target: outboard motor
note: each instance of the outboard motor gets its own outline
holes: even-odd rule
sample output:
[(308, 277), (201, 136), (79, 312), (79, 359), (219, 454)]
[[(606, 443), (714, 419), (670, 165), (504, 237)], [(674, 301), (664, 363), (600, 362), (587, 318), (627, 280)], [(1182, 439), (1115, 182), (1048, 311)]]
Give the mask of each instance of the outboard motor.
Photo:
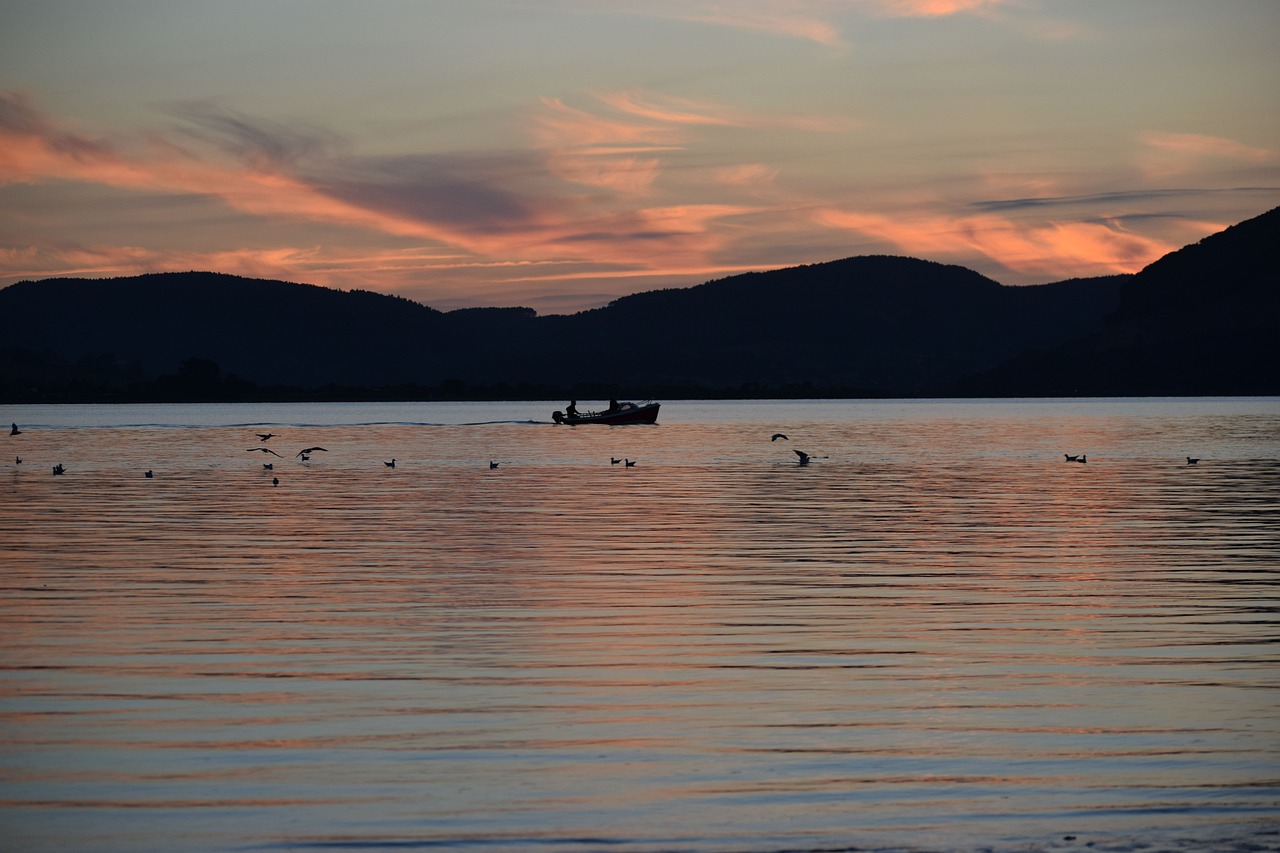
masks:
[(552, 417), (553, 421), (557, 424), (561, 424), (564, 420), (564, 416), (562, 412), (558, 410), (553, 412)]

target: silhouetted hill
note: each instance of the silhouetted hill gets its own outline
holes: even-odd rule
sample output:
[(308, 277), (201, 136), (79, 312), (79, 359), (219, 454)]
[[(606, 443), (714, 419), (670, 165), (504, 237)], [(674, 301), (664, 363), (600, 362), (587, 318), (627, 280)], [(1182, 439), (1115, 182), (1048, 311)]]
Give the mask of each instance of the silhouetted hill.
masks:
[(1001, 393), (1032, 393), (1100, 395), (1154, 394), (1165, 395), (1271, 394), (1280, 392), (1280, 255), (1280, 207), (1164, 256), (1122, 283), (1119, 306), (1098, 332), (1018, 358), (968, 385), (968, 391), (997, 390)]
[(18, 283), (0, 291), (0, 314), (9, 322), (0, 350), (0, 398), (9, 400), (140, 399), (288, 399), (715, 396), (869, 396), (1276, 393), (1277, 333), (1277, 209), (1166, 256), (1137, 274), (1009, 288), (964, 268), (908, 258), (869, 256), (726, 278), (694, 287), (639, 293), (577, 315), (540, 317), (528, 308), (468, 309), (444, 313), (398, 297), (201, 272), (157, 274), (106, 280), (62, 279)]

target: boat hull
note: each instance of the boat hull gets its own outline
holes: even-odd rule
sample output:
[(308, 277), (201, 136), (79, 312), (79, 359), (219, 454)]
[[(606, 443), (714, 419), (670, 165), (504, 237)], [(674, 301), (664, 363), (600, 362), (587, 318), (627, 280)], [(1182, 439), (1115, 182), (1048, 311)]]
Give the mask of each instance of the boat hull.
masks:
[(577, 425), (592, 424), (619, 425), (644, 424), (655, 424), (660, 407), (660, 403), (649, 403), (641, 405), (626, 403), (614, 411), (591, 412), (574, 415), (565, 415), (558, 411), (553, 414), (553, 420), (559, 424)]

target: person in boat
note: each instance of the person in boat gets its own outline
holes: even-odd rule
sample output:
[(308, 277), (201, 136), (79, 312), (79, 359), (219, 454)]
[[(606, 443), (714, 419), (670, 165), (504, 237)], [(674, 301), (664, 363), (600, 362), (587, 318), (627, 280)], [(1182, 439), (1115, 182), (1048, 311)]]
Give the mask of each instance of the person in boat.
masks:
[(613, 398), (611, 398), (609, 403), (608, 412), (611, 413), (618, 411), (620, 407), (617, 400)]
[(579, 413), (576, 407), (576, 400), (571, 400), (570, 404), (567, 407), (565, 413), (566, 417), (577, 417)]

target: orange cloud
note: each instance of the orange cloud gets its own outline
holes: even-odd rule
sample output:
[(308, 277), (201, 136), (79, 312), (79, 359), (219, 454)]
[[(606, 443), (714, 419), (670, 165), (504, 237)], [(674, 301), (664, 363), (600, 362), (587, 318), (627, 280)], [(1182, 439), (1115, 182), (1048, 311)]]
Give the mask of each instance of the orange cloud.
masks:
[(881, 14), (896, 17), (942, 17), (966, 13), (977, 13), (993, 9), (1008, 0), (870, 0), (870, 4)]
[(611, 108), (622, 113), (669, 125), (700, 125), (730, 127), (775, 128), (821, 133), (845, 132), (858, 126), (855, 121), (843, 116), (813, 116), (753, 115), (718, 105), (701, 103), (686, 99), (636, 90), (596, 94), (596, 98)]
[(825, 209), (816, 212), (814, 220), (829, 227), (853, 231), (893, 244), (905, 253), (936, 259), (950, 255), (962, 260), (977, 254), (1017, 272), (1052, 279), (1136, 272), (1177, 247), (1161, 241), (1129, 233), (1110, 225), (1092, 222), (1053, 222), (1042, 224), (1026, 224), (991, 215), (956, 217), (931, 216), (911, 218)]

